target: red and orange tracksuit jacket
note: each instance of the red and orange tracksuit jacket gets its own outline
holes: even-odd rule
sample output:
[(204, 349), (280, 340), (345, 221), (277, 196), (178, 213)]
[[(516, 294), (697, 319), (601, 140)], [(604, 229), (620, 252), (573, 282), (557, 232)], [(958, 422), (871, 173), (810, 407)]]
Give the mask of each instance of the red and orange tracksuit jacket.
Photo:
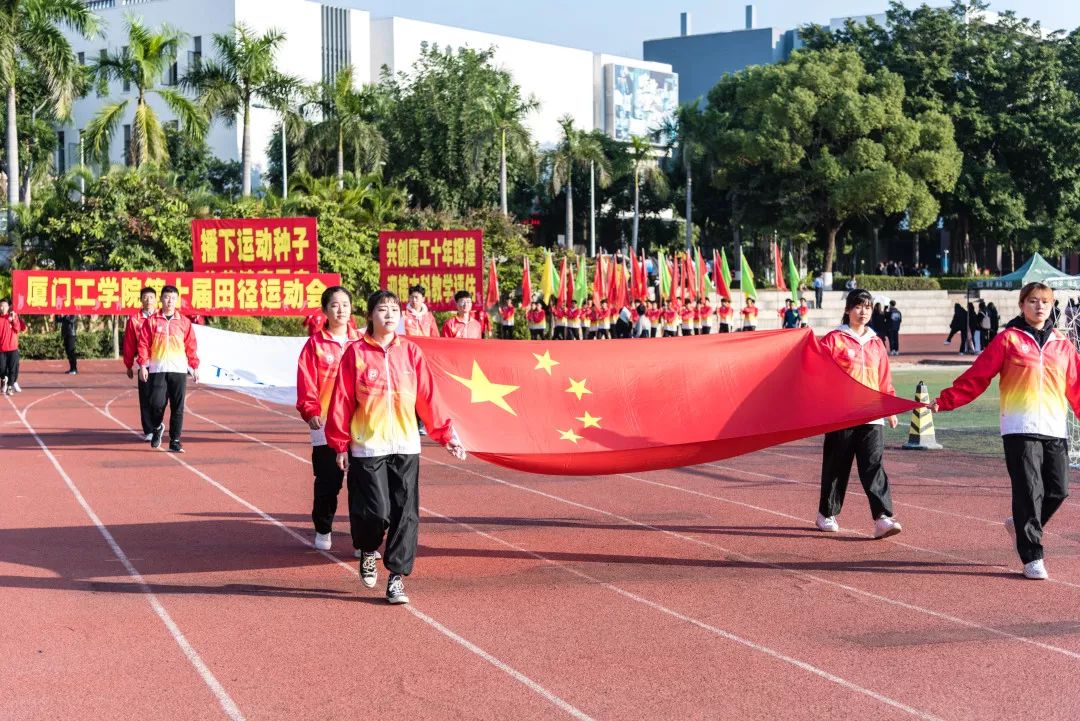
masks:
[[(826, 334), (820, 342), (843, 370), (863, 385), (882, 393), (895, 395), (895, 389), (892, 382), (888, 358), (888, 352), (884, 344), (874, 331), (867, 327), (864, 335), (858, 337), (848, 326), (844, 325)], [(884, 420), (878, 419), (868, 425), (882, 425)]]
[(26, 323), (16, 314), (11, 311), (8, 315), (0, 316), (0, 352), (10, 352), (18, 349), (18, 334), (26, 330)]
[(960, 407), (973, 400), (985, 390), (995, 375), (1000, 375), (1000, 434), (1035, 434), (1058, 438), (1068, 438), (1067, 413), (1069, 406), (1080, 416), (1080, 378), (1078, 374), (1078, 353), (1072, 342), (1058, 330), (1052, 329), (1044, 345), (1040, 346), (1023, 321), (1018, 319), (1009, 323), (1004, 331), (996, 336), (977, 358), (970, 368), (954, 381), (951, 387), (943, 391), (938, 399), (940, 409), (946, 411)]
[[(296, 407), (305, 422), (315, 417), (320, 417), (325, 421), (339, 364), (348, 344), (344, 348), (325, 328), (316, 334), (309, 337), (302, 350), (298, 360), (297, 383), (297, 400)], [(312, 430), (311, 436), (313, 445), (326, 445), (324, 429)], [(358, 340), (360, 335), (356, 329), (347, 329), (347, 337), (350, 342)]]
[(466, 316), (464, 322), (455, 315), (445, 321), (442, 330), (442, 337), (448, 338), (471, 339), (483, 339), (483, 328), (481, 322), (471, 315)]
[(138, 348), (140, 333), (142, 326), (149, 315), (145, 315), (140, 311), (130, 316), (129, 316), (125, 326), (123, 346), (123, 360), (125, 367), (129, 369), (133, 368), (138, 352)]
[(199, 360), (197, 356), (197, 345), (191, 321), (177, 312), (170, 318), (166, 318), (160, 311), (145, 320), (139, 332), (138, 351), (136, 361), (140, 367), (147, 367), (150, 373), (186, 373), (199, 367)]
[(451, 422), (437, 398), (432, 375), (421, 349), (414, 342), (396, 335), (385, 350), (369, 335), (365, 334), (347, 347), (340, 362), (328, 410), (325, 431), (327, 444), (338, 453), (348, 450), (353, 457), (373, 457), (397, 454), (420, 454), (421, 446), (416, 415), (423, 421), (430, 438), (444, 445), (454, 437)]
[(543, 309), (533, 310), (527, 311), (526, 316), (530, 330), (542, 330), (546, 329), (546, 315)]
[(438, 337), (439, 333), (433, 314), (429, 310), (425, 304), (420, 311), (414, 311), (410, 306), (406, 305), (403, 309), (403, 314), (405, 333), (408, 336), (421, 336)]

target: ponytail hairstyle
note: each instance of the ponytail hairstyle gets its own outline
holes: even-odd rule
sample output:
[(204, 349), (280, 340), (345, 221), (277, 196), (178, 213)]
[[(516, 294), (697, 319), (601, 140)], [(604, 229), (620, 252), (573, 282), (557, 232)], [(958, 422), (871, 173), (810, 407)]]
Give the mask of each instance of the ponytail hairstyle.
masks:
[(842, 318), (842, 325), (849, 325), (849, 315), (851, 310), (860, 305), (873, 305), (873, 297), (869, 291), (862, 289), (853, 289), (847, 296), (845, 306), (845, 311)]

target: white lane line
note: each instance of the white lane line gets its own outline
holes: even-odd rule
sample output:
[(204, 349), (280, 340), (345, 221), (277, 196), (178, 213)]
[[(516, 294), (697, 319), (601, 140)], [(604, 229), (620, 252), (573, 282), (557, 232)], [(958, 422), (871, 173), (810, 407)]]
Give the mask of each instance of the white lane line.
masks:
[[(520, 683), (570, 716), (581, 721), (595, 721), (590, 716), (532, 679), (421, 611), (410, 603), (404, 607), (410, 614)], [(175, 454), (169, 453), (169, 457), (242, 506), (248, 509), (295, 539), (306, 548), (310, 549), (311, 545), (307, 538), (229, 489)], [(74, 391), (75, 396), (102, 415), (137, 435), (141, 435), (137, 431), (103, 410)], [(325, 551), (317, 551), (328, 560), (344, 568), (352, 575), (359, 577), (358, 565), (345, 562)], [(311, 461), (283, 449), (278, 450), (306, 464)], [(270, 448), (274, 447), (251, 436), (232, 431)], [(220, 423), (209, 421), (226, 430), (233, 431)], [(185, 408), (185, 410), (200, 418), (206, 418)]]
[[(741, 552), (701, 539), (642, 522), (632, 518), (581, 503), (552, 494), (475, 471), (465, 466), (454, 465), (429, 458), (429, 462), (454, 468), (502, 485), (546, 498), (554, 501), (676, 538), (695, 545), (703, 546), (757, 565), (772, 568), (805, 580), (812, 580), (890, 605), (933, 617), (945, 621), (1030, 645), (1080, 661), (1080, 653), (1041, 642), (921, 606), (885, 596), (781, 564), (761, 560)], [(778, 515), (796, 518), (777, 512), (772, 512)]]
[[(95, 525), (114, 554), (143, 593), (154, 611), (161, 620), (187, 659), (216, 698), (224, 713), (234, 721), (244, 721), (244, 716), (235, 702), (209, 669), (198, 653), (192, 646), (108, 529), (101, 520), (55, 456), (31, 425), (25, 415), (16, 408), (16, 412), (23, 424), (42, 450), (86, 514)], [(15, 409), (14, 403), (8, 398), (8, 403)]]
[[(795, 658), (773, 649), (674, 610), (608, 582), (603, 581), (570, 566), (559, 562), (480, 530), (469, 524), (444, 515), (422, 506), (422, 511), (433, 516), (445, 519), (497, 543), (525, 554), (603, 587), (623, 597), (671, 617), (789, 664), (855, 692), (861, 694), (921, 719), (941, 721), (937, 716), (914, 708), (824, 670), (807, 662)], [(220, 428), (304, 462), (306, 460), (284, 449), (205, 417), (199, 416)], [(453, 468), (468, 469), (432, 459), (426, 458), (430, 462)], [(499, 481), (512, 486), (509, 482)]]
[[(804, 519), (782, 512), (683, 487), (626, 474), (620, 474), (636, 481), (722, 502), (747, 507), (761, 512), (795, 520), (810, 527)], [(1007, 564), (985, 564), (980, 561), (959, 555), (918, 546), (900, 541), (893, 537), (884, 541), (901, 547), (949, 559), (1013, 570)], [(712, 464), (707, 464), (718, 468), (780, 481), (795, 485), (817, 486), (806, 482), (763, 473), (744, 470)], [(1080, 584), (1054, 578), (1050, 578), (1051, 582), (1071, 588), (1080, 588)], [(872, 536), (868, 533), (847, 529), (846, 533), (867, 538)], [(998, 522), (972, 518), (972, 520), (978, 520), (1001, 526), (1005, 524)], [(911, 505), (897, 502), (896, 505)], [(671, 469), (677, 472), (684, 473), (678, 469)]]

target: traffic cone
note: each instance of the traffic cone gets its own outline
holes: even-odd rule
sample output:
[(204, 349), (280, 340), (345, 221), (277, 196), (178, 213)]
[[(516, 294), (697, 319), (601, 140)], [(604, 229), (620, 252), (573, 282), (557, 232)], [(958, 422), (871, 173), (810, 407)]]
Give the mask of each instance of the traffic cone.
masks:
[[(927, 407), (913, 409), (908, 441), (903, 445), (903, 449), (914, 450), (936, 450), (944, 448), (937, 443), (931, 410)], [(930, 401), (926, 384), (920, 380), (916, 387), (915, 401), (929, 405)]]

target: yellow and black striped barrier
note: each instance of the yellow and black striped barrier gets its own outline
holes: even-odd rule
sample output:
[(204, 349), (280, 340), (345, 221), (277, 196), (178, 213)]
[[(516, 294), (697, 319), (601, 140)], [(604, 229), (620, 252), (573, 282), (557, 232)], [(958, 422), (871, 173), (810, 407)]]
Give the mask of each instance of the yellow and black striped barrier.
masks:
[[(931, 411), (929, 407), (921, 407), (913, 410), (909, 432), (909, 440), (903, 445), (903, 449), (914, 450), (938, 450), (943, 448), (936, 440), (935, 430)], [(916, 390), (915, 401), (929, 405), (930, 401), (927, 387), (924, 381), (919, 381)]]

